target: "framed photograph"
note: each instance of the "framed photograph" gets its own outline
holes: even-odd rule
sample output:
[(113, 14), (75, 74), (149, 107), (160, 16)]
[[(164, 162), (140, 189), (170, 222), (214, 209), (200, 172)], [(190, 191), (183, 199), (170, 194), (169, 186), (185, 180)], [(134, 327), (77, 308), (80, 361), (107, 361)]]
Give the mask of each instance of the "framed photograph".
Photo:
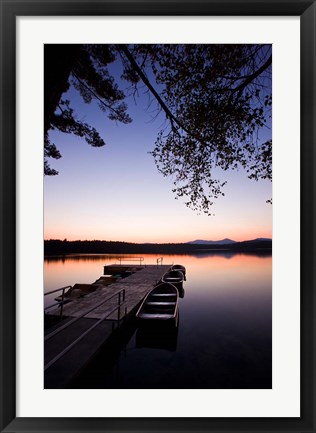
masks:
[(315, 432), (315, 301), (314, 297), (315, 207), (315, 2), (191, 2), (40, 2), (1, 0), (1, 304), (1, 432), (48, 431), (140, 431)]

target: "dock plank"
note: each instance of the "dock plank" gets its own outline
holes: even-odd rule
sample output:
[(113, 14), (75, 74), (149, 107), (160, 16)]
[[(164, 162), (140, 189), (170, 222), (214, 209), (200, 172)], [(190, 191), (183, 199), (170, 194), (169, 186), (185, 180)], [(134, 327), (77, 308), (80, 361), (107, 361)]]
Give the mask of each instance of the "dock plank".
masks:
[[(125, 289), (125, 302), (121, 312), (121, 318), (135, 308), (153, 286), (158, 283), (163, 274), (169, 269), (171, 265), (147, 265), (133, 274), (123, 279), (117, 281), (107, 286), (103, 286), (95, 291), (80, 298), (75, 299), (63, 306), (63, 316), (77, 317), (85, 311), (88, 311), (96, 306), (104, 300), (123, 289)], [(112, 310), (118, 303), (118, 297), (115, 297), (85, 316), (87, 318), (99, 319), (104, 315)], [(56, 308), (50, 312), (50, 314), (59, 315), (59, 310)], [(111, 319), (116, 318), (115, 312), (110, 317)]]

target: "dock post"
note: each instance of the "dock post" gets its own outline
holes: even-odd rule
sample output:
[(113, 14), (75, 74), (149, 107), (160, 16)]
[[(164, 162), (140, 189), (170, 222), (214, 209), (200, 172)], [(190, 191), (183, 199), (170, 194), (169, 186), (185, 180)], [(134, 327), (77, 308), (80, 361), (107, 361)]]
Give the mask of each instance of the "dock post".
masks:
[(63, 308), (64, 302), (65, 292), (65, 288), (63, 288), (62, 295), (61, 307), (60, 312), (60, 321), (62, 321)]
[(117, 319), (118, 325), (119, 326), (120, 317), (120, 313), (121, 297), (121, 290), (118, 294), (118, 315)]

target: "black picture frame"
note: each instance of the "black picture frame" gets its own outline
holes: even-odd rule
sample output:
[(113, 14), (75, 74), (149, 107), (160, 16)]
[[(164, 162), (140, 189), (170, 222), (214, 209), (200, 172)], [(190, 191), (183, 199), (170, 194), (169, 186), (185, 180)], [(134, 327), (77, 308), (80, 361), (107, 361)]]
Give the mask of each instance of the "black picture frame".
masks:
[[(1, 171), (1, 236), (0, 240), (1, 316), (0, 426), (2, 432), (121, 432), (174, 432), (178, 431), (199, 432), (288, 432), (316, 433), (315, 410), (315, 319), (316, 315), (314, 291), (315, 287), (314, 255), (315, 251), (315, 166), (316, 72), (316, 1), (286, 0), (270, 1), (209, 0), (129, 1), (86, 0), (80, 1), (0, 0), (1, 28), (1, 123), (0, 127), (1, 135), (0, 157)], [(163, 15), (192, 16), (206, 15), (219, 16), (300, 16), (301, 26), (301, 204), (293, 202), (293, 206), (301, 206), (301, 410), (301, 418), (20, 418), (16, 416), (16, 350), (15, 346), (16, 324), (16, 230), (16, 158), (15, 137), (16, 133), (15, 118), (16, 103), (15, 76), (16, 26), (15, 21), (17, 16), (60, 16), (124, 15), (129, 16)]]

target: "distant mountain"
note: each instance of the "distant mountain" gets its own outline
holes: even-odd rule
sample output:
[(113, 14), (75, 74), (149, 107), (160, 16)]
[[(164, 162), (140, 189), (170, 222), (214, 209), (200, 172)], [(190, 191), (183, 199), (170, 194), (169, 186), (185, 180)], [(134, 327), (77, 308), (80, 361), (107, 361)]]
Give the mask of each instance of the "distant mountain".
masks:
[(204, 245), (225, 245), (232, 244), (236, 243), (236, 241), (226, 238), (225, 239), (216, 241), (208, 240), (198, 240), (187, 242), (187, 244)]
[(187, 243), (187, 244), (198, 245), (230, 245), (240, 243), (249, 242), (247, 243), (263, 242), (267, 242), (267, 241), (271, 242), (272, 238), (260, 238), (252, 239), (240, 242), (235, 241), (228, 238), (227, 238), (220, 240), (216, 241), (208, 240), (202, 240), (200, 239), (188, 242)]

